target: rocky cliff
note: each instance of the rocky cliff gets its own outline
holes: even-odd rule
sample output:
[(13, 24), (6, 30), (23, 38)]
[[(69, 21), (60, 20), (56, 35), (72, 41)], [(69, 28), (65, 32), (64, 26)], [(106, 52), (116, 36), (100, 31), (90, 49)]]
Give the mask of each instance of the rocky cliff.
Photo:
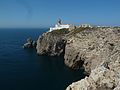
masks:
[(85, 70), (89, 75), (89, 76), (82, 80), (74, 83), (67, 87), (67, 90), (114, 90), (120, 90), (120, 65), (120, 29), (118, 28), (109, 28), (111, 27), (103, 28), (98, 28), (94, 27), (92, 28), (78, 28), (73, 30), (69, 32), (68, 30), (57, 30), (50, 32), (45, 33), (41, 36), (39, 38), (37, 42), (37, 53), (41, 55), (45, 55), (56, 56), (64, 55), (64, 61), (67, 66), (73, 69), (77, 69), (84, 68)]
[[(68, 39), (65, 50), (65, 63), (69, 66), (74, 68), (78, 68), (82, 66), (84, 67), (86, 71), (90, 73), (90, 76), (83, 79), (68, 86), (66, 90), (120, 90), (120, 31), (119, 29), (111, 28), (96, 28), (98, 29), (85, 30), (75, 34), (75, 35)], [(72, 52), (74, 53), (71, 53)]]
[(37, 42), (37, 46), (36, 49), (37, 47), (37, 52), (39, 55), (43, 55), (56, 56), (64, 55), (64, 52), (66, 43), (66, 39), (65, 35), (69, 33), (70, 32), (66, 29), (61, 29), (63, 30), (55, 30), (51, 32), (47, 32), (43, 34), (43, 35), (38, 38)]
[(90, 28), (82, 30), (79, 31), (79, 29), (70, 35), (67, 41), (65, 49), (65, 64), (69, 66), (70, 67), (77, 69), (78, 69), (82, 66), (84, 67), (87, 72), (89, 72), (102, 62), (108, 60), (110, 56), (114, 54), (116, 46), (117, 47), (119, 47), (120, 41), (120, 30), (108, 28), (102, 29), (104, 28), (95, 28), (89, 29)]

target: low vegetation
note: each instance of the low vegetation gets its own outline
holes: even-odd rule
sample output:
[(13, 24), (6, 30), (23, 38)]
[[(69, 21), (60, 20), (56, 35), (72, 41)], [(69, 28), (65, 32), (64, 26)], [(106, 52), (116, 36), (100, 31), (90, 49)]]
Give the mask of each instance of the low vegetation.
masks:
[(71, 31), (68, 35), (71, 36), (75, 36), (76, 34), (81, 32), (85, 30), (92, 30), (94, 29), (89, 27), (83, 28), (84, 27), (81, 27), (77, 28)]

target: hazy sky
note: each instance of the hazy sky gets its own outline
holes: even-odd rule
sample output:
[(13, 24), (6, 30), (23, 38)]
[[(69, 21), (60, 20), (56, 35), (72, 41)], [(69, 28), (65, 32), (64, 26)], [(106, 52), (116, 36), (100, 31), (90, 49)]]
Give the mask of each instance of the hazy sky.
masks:
[(64, 21), (64, 23), (74, 24), (78, 25), (82, 23), (88, 23), (98, 25), (120, 25), (120, 0), (0, 0), (0, 27), (37, 27), (54, 25), (55, 24), (57, 19), (60, 18)]

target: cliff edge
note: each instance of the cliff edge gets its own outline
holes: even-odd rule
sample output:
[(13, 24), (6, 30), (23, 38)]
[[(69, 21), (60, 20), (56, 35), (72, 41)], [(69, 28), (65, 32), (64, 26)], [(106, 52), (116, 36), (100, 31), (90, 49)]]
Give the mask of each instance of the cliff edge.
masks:
[(120, 31), (119, 29), (111, 28), (98, 28), (94, 29), (88, 30), (87, 29), (78, 33), (75, 34), (75, 35), (68, 39), (65, 50), (65, 63), (69, 66), (74, 68), (78, 68), (82, 66), (85, 68), (85, 69), (90, 75), (84, 79), (83, 79), (68, 86), (66, 90), (120, 90)]
[(51, 32), (47, 32), (43, 34), (43, 35), (39, 37), (37, 41), (37, 45), (36, 50), (37, 48), (37, 54), (40, 55), (56, 56), (64, 55), (64, 52), (66, 43), (66, 39), (65, 35), (69, 33), (68, 29), (63, 29), (61, 30), (55, 30)]
[(59, 30), (55, 30), (51, 32), (47, 32), (40, 36), (37, 42), (37, 52), (40, 56), (41, 55), (58, 56), (63, 55), (65, 60), (64, 61), (67, 66), (73, 69), (77, 69), (84, 68), (87, 73), (88, 73), (89, 77), (86, 77), (86, 78), (74, 83), (69, 86), (68, 86), (66, 90), (120, 90), (120, 65), (120, 28), (102, 27), (83, 28), (81, 27), (70, 31), (66, 29)]

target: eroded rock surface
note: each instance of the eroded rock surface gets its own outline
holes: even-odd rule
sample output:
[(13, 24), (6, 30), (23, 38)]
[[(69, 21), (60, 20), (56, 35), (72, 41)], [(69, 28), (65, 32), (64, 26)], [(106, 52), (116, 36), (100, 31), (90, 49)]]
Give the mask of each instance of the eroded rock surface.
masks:
[(85, 70), (89, 75), (90, 76), (85, 78), (68, 86), (66, 90), (120, 90), (120, 29), (118, 28), (111, 28), (107, 27), (109, 28), (78, 28), (69, 32), (68, 30), (57, 30), (50, 32), (45, 33), (41, 36), (39, 38), (37, 42), (37, 53), (41, 55), (59, 56), (64, 54), (65, 61), (64, 61), (67, 66), (73, 69), (80, 69), (82, 66)]
[(120, 90), (120, 53), (116, 53), (116, 56), (114, 53), (114, 56), (110, 58), (113, 58), (114, 57), (116, 59), (111, 59), (110, 62), (107, 62), (107, 66), (108, 65), (106, 68), (105, 62), (100, 65), (93, 70), (92, 69), (91, 73), (89, 77), (86, 77), (86, 78), (74, 83), (69, 86), (68, 86), (66, 90)]
[(66, 29), (62, 29), (64, 30), (55, 30), (51, 32), (47, 32), (45, 33), (41, 36), (39, 38), (37, 42), (37, 53), (40, 55), (44, 55), (55, 56), (59, 56), (64, 54), (65, 47), (66, 43), (66, 40), (65, 35), (69, 33), (70, 32)]
[[(75, 62), (84, 61), (83, 65), (86, 71), (90, 73), (89, 77), (87, 77), (77, 82), (75, 82), (68, 86), (66, 90), (120, 90), (120, 30), (113, 29), (109, 28), (105, 29), (101, 29), (95, 30), (90, 31), (86, 30), (76, 34), (76, 36), (70, 38), (69, 41), (71, 42), (67, 42), (66, 47), (65, 63), (69, 66), (74, 68), (80, 66), (82, 65), (80, 64)], [(73, 54), (70, 52), (74, 52)]]
[(70, 36), (67, 41), (65, 49), (65, 57), (64, 55), (65, 60), (65, 64), (70, 67), (74, 69), (79, 69), (81, 66), (85, 68), (86, 71), (90, 73), (91, 70), (95, 69), (96, 66), (100, 64), (100, 63), (109, 59), (112, 54), (114, 54), (115, 51), (114, 50), (119, 47), (120, 41), (120, 34), (119, 30), (117, 30), (109, 28), (105, 29), (99, 28), (95, 29), (86, 29), (82, 31), (78, 32), (73, 35)]

